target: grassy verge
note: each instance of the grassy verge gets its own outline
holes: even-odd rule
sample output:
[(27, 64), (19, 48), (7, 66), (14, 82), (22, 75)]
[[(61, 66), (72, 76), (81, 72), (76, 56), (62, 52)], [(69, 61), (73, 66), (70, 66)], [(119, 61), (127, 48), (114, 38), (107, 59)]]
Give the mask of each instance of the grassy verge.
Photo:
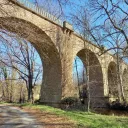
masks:
[(128, 128), (128, 117), (119, 116), (121, 117), (115, 116), (109, 116), (103, 115), (92, 113), (77, 111), (66, 111), (59, 109), (48, 106), (42, 105), (37, 105), (25, 104), (21, 104), (23, 105), (18, 105), (20, 106), (31, 109), (38, 109), (43, 112), (43, 111), (55, 114), (61, 116), (66, 117), (74, 121), (75, 125), (76, 123), (79, 128)]

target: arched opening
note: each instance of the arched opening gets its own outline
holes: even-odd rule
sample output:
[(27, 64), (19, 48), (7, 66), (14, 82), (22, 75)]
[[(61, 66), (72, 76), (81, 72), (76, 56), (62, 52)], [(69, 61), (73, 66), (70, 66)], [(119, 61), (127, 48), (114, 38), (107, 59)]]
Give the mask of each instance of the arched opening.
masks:
[(124, 96), (127, 102), (128, 100), (128, 70), (126, 68), (123, 73), (122, 82), (124, 94)]
[(16, 35), (3, 30), (0, 30), (0, 37), (1, 35), (0, 42), (0, 97), (2, 101), (9, 102), (16, 102), (23, 103), (27, 101), (35, 102), (33, 101), (38, 100), (39, 100), (41, 84), (42, 84), (42, 76), (43, 68), (40, 57), (36, 50), (32, 45), (32, 44), (25, 40), (21, 38), (20, 38)]
[[(104, 95), (103, 82), (103, 78), (102, 69), (98, 59), (95, 54), (91, 51), (87, 49), (84, 49), (80, 51), (76, 54), (83, 63), (84, 67), (84, 71), (83, 76), (86, 78), (81, 78), (85, 81), (82, 84), (84, 85), (86, 89), (88, 94), (87, 96), (88, 99), (89, 97), (88, 95), (90, 95), (91, 106), (92, 105), (94, 107), (98, 107), (98, 105), (102, 106), (102, 102), (104, 105), (102, 98), (103, 100)], [(89, 89), (86, 88), (90, 87), (89, 88)]]
[(59, 54), (55, 46), (51, 40), (49, 36), (47, 36), (47, 34), (39, 28), (33, 24), (24, 20), (11, 17), (7, 18), (0, 18), (0, 28), (6, 31), (8, 31), (15, 34), (31, 43), (36, 49), (39, 54), (41, 59), (43, 63), (43, 83), (41, 89), (41, 100), (39, 101), (46, 103), (56, 103), (60, 102), (61, 98), (62, 91), (61, 84), (61, 77), (62, 73), (61, 68), (61, 63), (60, 59)]
[[(82, 98), (82, 97), (83, 95), (86, 99), (87, 97), (87, 90), (86, 83), (87, 79), (86, 70), (84, 65), (81, 59), (77, 56), (76, 56), (74, 60), (73, 67), (73, 86), (74, 84), (75, 88), (78, 88), (78, 92), (77, 90), (76, 93), (77, 97)], [(84, 99), (80, 99), (82, 100)]]
[(111, 101), (116, 100), (114, 99), (118, 97), (118, 93), (117, 80), (117, 67), (115, 62), (110, 62), (109, 66), (108, 67), (108, 79), (109, 93), (110, 100), (113, 100)]

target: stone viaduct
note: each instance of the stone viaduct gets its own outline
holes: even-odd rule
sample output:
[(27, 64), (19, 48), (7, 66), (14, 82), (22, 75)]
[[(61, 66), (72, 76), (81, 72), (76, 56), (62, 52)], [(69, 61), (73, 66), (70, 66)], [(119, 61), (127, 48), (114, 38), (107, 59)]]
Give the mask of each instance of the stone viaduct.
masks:
[[(91, 102), (92, 106), (99, 106), (97, 107), (105, 106), (106, 103), (114, 97), (113, 90), (118, 89), (114, 85), (114, 81), (116, 74), (116, 58), (109, 53), (106, 53), (100, 56), (101, 51), (99, 47), (84, 39), (73, 31), (72, 25), (66, 22), (62, 22), (55, 17), (49, 14), (42, 9), (30, 3), (26, 0), (1, 0), (0, 4), (2, 3), (0, 15), (0, 29), (14, 33), (32, 43), (37, 50), (40, 56), (43, 63), (43, 82), (41, 90), (41, 102), (49, 104), (58, 104), (63, 97), (76, 96), (78, 92), (78, 88), (73, 85), (73, 66), (74, 58), (77, 56), (82, 60), (84, 65), (88, 65), (89, 69), (89, 82), (91, 98)], [(121, 69), (122, 83), (124, 80), (126, 85), (128, 83), (122, 77), (127, 75), (127, 65), (122, 62), (121, 65)]]

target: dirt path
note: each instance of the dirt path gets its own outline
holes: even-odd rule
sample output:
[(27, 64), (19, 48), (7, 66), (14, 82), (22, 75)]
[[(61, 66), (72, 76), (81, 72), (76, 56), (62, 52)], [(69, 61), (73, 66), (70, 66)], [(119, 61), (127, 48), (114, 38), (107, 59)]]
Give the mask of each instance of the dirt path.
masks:
[(18, 108), (5, 105), (0, 105), (0, 128), (44, 128), (43, 125), (44, 124), (41, 124), (37, 123), (36, 119), (31, 115)]
[(26, 110), (25, 111), (35, 116), (39, 123), (44, 124), (43, 128), (77, 128), (77, 127), (72, 120), (68, 119), (69, 118), (64, 117), (51, 113), (45, 111), (41, 111), (38, 109), (26, 108), (22, 108)]
[(9, 105), (0, 105), (0, 128), (75, 128), (74, 123), (70, 120), (64, 117), (59, 116), (55, 114), (49, 113), (44, 111), (36, 110), (38, 109), (22, 108), (22, 109), (17, 107), (13, 107)]

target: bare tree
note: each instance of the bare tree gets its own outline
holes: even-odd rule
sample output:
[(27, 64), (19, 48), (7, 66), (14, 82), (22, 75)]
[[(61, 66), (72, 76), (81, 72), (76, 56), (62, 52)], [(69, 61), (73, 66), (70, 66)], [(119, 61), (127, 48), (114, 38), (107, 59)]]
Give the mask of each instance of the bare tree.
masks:
[[(122, 49), (124, 53), (125, 52), (127, 48), (128, 41), (127, 32), (128, 34), (127, 28), (128, 30), (128, 24), (127, 22), (128, 18), (128, 14), (127, 12), (128, 8), (127, 1), (125, 0), (124, 1), (120, 0), (112, 1), (114, 0), (91, 0), (88, 2), (85, 1), (85, 5), (81, 6), (80, 8), (78, 7), (75, 12), (76, 13), (72, 13), (72, 19), (76, 22), (73, 22), (77, 30), (84, 35), (83, 30), (87, 34), (84, 34), (89, 36), (89, 38), (85, 37), (89, 40), (90, 40), (95, 43), (102, 48), (104, 48), (101, 46), (104, 46), (108, 49), (104, 51), (106, 52), (113, 49), (117, 49), (117, 46), (107, 45), (110, 44), (112, 40), (111, 39), (112, 36), (116, 36), (117, 34), (122, 36), (121, 43), (125, 44), (123, 46), (122, 48), (120, 45), (120, 49)], [(86, 6), (87, 8), (84, 7)], [(113, 43), (114, 45), (114, 42)]]
[(121, 84), (121, 71), (120, 64), (122, 61), (122, 59), (127, 58), (128, 38), (127, 33), (128, 35), (128, 21), (127, 23), (128, 17), (128, 12), (127, 14), (128, 8), (128, 4), (127, 0), (121, 1), (123, 0), (115, 0), (117, 1), (109, 0), (91, 0), (87, 3), (85, 0), (86, 9), (84, 5), (79, 8), (76, 9), (78, 10), (74, 13), (76, 14), (72, 14), (72, 18), (75, 24), (74, 24), (76, 29), (80, 31), (79, 32), (82, 36), (83, 37), (98, 45), (101, 50), (101, 52), (96, 54), (101, 55), (109, 51), (111, 51), (112, 54), (114, 54), (117, 61), (117, 69), (116, 67), (117, 72), (116, 81), (118, 89), (118, 97), (120, 101), (125, 100), (124, 95), (122, 82)]
[(64, 8), (68, 3), (69, 5), (69, 0), (59, 0), (55, 1), (51, 0), (33, 0), (33, 3), (39, 7), (42, 8), (47, 12), (51, 14), (57, 18), (58, 19), (64, 19)]
[(16, 78), (15, 80), (16, 74), (16, 72), (14, 70), (7, 67), (3, 64), (2, 64), (0, 69), (1, 75), (1, 87), (2, 91), (1, 89), (2, 96), (1, 94), (1, 100), (8, 102), (13, 102), (14, 94), (13, 96), (14, 93), (14, 89), (15, 91), (14, 86), (16, 83), (15, 82)]
[[(26, 41), (17, 37), (15, 39), (10, 37), (8, 40), (2, 40), (1, 43), (1, 48), (0, 55), (1, 57), (0, 62), (4, 63), (4, 65), (13, 69), (18, 73), (17, 79), (23, 79), (25, 81), (28, 92), (28, 101), (34, 102), (33, 101), (33, 89), (36, 84), (37, 81), (40, 80), (42, 73), (42, 66), (40, 61), (38, 64), (39, 59), (38, 54), (36, 52), (35, 48), (30, 44)], [(8, 36), (7, 34), (6, 36)]]
[[(7, 80), (8, 76), (7, 70), (6, 67), (3, 66), (3, 64), (1, 64), (0, 73), (1, 73), (1, 89), (2, 89), (2, 92), (1, 93), (3, 94), (1, 96), (2, 101), (3, 99), (6, 100), (6, 99), (9, 99), (6, 97), (6, 93), (8, 94), (8, 84), (6, 80)], [(5, 87), (6, 87), (6, 90), (5, 90)], [(6, 92), (5, 92), (6, 91)]]

